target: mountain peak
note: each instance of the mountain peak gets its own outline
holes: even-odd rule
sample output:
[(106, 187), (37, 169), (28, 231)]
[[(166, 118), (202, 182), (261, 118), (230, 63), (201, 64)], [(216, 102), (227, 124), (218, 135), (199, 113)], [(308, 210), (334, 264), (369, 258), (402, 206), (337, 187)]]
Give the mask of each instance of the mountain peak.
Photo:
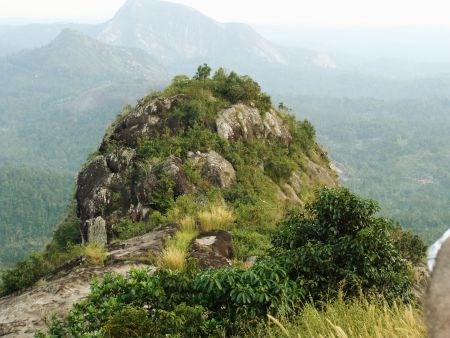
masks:
[(190, 64), (184, 71), (188, 71), (190, 67), (204, 62), (215, 65), (220, 64), (234, 69), (238, 63), (246, 63), (250, 60), (255, 60), (251, 63), (267, 62), (272, 63), (284, 63), (284, 58), (278, 50), (247, 25), (226, 24), (215, 21), (195, 9), (175, 3), (155, 0), (128, 0), (112, 19), (101, 26), (97, 37), (101, 40), (111, 44), (140, 48), (156, 56), (167, 64)]

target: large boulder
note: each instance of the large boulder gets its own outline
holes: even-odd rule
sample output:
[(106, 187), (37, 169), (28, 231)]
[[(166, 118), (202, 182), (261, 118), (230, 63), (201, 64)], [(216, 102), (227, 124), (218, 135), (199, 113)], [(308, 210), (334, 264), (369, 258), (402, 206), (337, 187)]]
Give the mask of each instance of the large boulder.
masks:
[(172, 110), (178, 103), (185, 99), (185, 95), (178, 95), (171, 97), (157, 97), (150, 101), (146, 98), (140, 100), (135, 108), (127, 115), (118, 120), (116, 124), (112, 127), (112, 131), (104, 137), (100, 150), (105, 151), (110, 143), (118, 142), (127, 147), (135, 148), (139, 139), (151, 137), (155, 135), (166, 126), (175, 130), (179, 121), (168, 116), (168, 112)]
[(233, 167), (230, 162), (214, 151), (209, 151), (205, 156), (205, 160), (201, 172), (201, 176), (211, 184), (217, 186), (221, 188), (228, 188), (233, 185), (236, 181), (236, 173)]
[(110, 197), (110, 192), (108, 188), (112, 173), (108, 167), (106, 160), (104, 156), (97, 156), (78, 174), (77, 185), (76, 198), (78, 205), (78, 215), (83, 221), (94, 217), (100, 216), (105, 205), (109, 203)]
[(126, 148), (118, 147), (106, 156), (106, 161), (109, 168), (113, 173), (118, 173), (130, 167), (136, 154), (135, 150), (131, 148)]
[(106, 245), (108, 240), (107, 237), (107, 231), (106, 224), (105, 220), (101, 217), (100, 216), (96, 218), (89, 220), (86, 221), (87, 233), (87, 241), (91, 243), (96, 243), (100, 245), (105, 246)]
[(224, 138), (232, 142), (241, 139), (268, 139), (275, 138), (287, 145), (291, 142), (292, 137), (280, 116), (275, 110), (262, 114), (257, 108), (242, 104), (236, 104), (229, 108), (219, 112), (216, 121), (217, 133)]
[(189, 182), (183, 167), (183, 162), (178, 158), (174, 156), (169, 156), (164, 162), (162, 166), (162, 173), (172, 179), (175, 183), (175, 195), (178, 196), (191, 193), (195, 191), (195, 188), (193, 184)]
[(232, 265), (231, 260), (234, 256), (232, 241), (232, 236), (229, 232), (221, 230), (216, 230), (203, 233), (193, 240), (190, 250), (190, 257), (198, 260), (199, 267), (206, 269), (209, 268), (214, 268), (229, 267)]

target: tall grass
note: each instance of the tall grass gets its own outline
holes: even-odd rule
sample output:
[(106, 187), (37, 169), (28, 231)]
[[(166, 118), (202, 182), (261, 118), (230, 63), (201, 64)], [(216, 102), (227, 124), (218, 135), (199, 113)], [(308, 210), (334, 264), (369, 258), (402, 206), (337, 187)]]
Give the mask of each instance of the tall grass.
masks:
[(426, 330), (424, 322), (422, 309), (417, 306), (398, 303), (390, 305), (383, 301), (375, 300), (369, 302), (363, 298), (346, 302), (341, 298), (333, 302), (324, 304), (320, 309), (312, 304), (307, 304), (298, 315), (290, 319), (279, 319), (269, 316), (269, 323), (250, 334), (255, 337), (284, 337), (307, 338), (325, 337), (336, 338), (380, 338), (384, 337), (395, 338), (417, 338), (426, 337)]
[(229, 230), (234, 222), (235, 218), (232, 211), (228, 210), (225, 206), (213, 206), (207, 211), (202, 211), (198, 213), (198, 219), (200, 226), (201, 231), (219, 230)]
[(162, 252), (159, 258), (158, 262), (158, 266), (162, 268), (167, 268), (171, 270), (178, 271), (184, 270), (187, 252), (189, 245), (193, 238), (197, 236), (198, 232), (193, 230), (189, 231), (178, 231), (174, 238), (167, 241), (166, 247)]
[(186, 216), (180, 220), (181, 231), (194, 231), (195, 229), (195, 218), (189, 215)]
[(184, 270), (185, 264), (186, 252), (174, 246), (169, 246), (164, 249), (161, 254), (158, 264), (159, 267), (169, 269), (175, 271), (180, 271)]

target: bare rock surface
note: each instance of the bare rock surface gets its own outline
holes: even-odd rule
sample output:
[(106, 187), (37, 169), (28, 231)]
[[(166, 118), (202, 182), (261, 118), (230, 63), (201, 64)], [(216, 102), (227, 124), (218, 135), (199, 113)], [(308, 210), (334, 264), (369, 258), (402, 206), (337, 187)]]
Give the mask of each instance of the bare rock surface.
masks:
[(137, 268), (147, 266), (131, 260), (137, 256), (152, 254), (157, 255), (162, 249), (166, 238), (174, 234), (177, 228), (176, 226), (168, 226), (129, 240), (114, 243), (108, 247), (108, 258), (104, 267), (80, 266), (74, 268), (70, 265), (66, 271), (61, 271), (57, 274), (45, 277), (31, 288), (19, 294), (14, 294), (0, 299), (0, 337), (33, 337), (36, 330), (45, 329), (44, 318), (56, 314), (60, 316), (67, 314), (72, 305), (87, 297), (90, 292), (90, 285), (93, 277), (101, 277), (107, 273), (119, 273), (124, 274), (132, 268)]
[(443, 244), (439, 251), (431, 276), (425, 302), (425, 311), (429, 337), (434, 338), (448, 338), (450, 335), (450, 241), (448, 238)]
[(234, 169), (230, 162), (214, 151), (209, 151), (206, 155), (204, 164), (201, 173), (202, 177), (206, 179), (208, 182), (221, 188), (229, 188), (235, 183), (236, 179), (236, 174)]
[(231, 267), (231, 260), (234, 256), (234, 253), (232, 243), (232, 236), (229, 232), (221, 230), (216, 230), (212, 231), (204, 232), (193, 240), (190, 251), (190, 257), (197, 259), (200, 267), (205, 269), (208, 268), (212, 268)]
[(242, 104), (237, 104), (220, 112), (216, 120), (217, 131), (220, 136), (230, 141), (236, 141), (239, 139), (258, 139), (267, 138), (265, 139), (275, 138), (280, 140), (287, 145), (292, 141), (292, 137), (278, 113), (273, 110), (262, 114), (257, 108)]

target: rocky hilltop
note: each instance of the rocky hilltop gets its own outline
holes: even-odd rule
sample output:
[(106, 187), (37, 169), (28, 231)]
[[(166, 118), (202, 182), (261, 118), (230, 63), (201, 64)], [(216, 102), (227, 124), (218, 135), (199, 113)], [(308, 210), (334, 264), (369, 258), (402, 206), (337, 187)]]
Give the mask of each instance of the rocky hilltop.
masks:
[[(302, 207), (312, 196), (313, 190), (320, 185), (333, 186), (337, 184), (336, 175), (330, 168), (326, 153), (315, 143), (313, 127), (306, 121), (301, 122), (272, 106), (270, 99), (251, 78), (226, 73), (221, 69), (211, 77), (209, 67), (201, 66), (193, 80), (179, 75), (165, 91), (151, 94), (140, 100), (136, 106), (125, 109), (107, 131), (99, 148), (81, 170), (78, 176), (74, 206), (55, 233), (54, 239), (43, 254), (43, 258), (66, 257), (53, 266), (41, 265), (46, 274), (30, 287), (0, 299), (0, 336), (31, 336), (35, 330), (44, 327), (43, 317), (55, 313), (63, 316), (71, 306), (88, 295), (90, 279), (108, 272), (125, 272), (134, 266), (172, 266), (170, 261), (164, 260), (168, 245), (180, 238), (179, 232), (187, 236), (184, 257), (197, 259), (201, 267), (218, 267), (249, 264), (269, 246), (268, 234), (290, 207)], [(77, 242), (82, 247), (105, 247), (103, 260), (94, 264), (87, 254), (69, 254)]]

